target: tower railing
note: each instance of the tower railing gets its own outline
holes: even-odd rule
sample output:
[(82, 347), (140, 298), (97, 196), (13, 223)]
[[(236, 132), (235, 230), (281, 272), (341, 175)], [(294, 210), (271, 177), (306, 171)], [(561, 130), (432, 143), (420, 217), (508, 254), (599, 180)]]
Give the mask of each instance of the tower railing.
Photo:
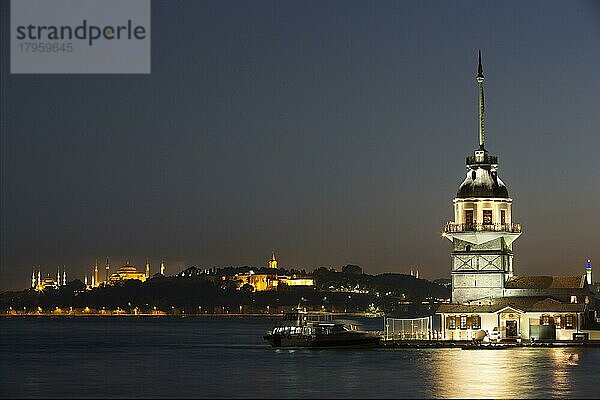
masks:
[(468, 165), (481, 164), (491, 164), (495, 165), (498, 164), (498, 158), (499, 157), (486, 154), (485, 154), (478, 160), (476, 156), (467, 156), (466, 159), (466, 164)]
[(444, 228), (444, 233), (474, 232), (500, 232), (521, 233), (521, 225), (518, 223), (507, 223), (503, 224), (499, 223), (494, 224), (472, 223), (461, 223), (447, 222)]

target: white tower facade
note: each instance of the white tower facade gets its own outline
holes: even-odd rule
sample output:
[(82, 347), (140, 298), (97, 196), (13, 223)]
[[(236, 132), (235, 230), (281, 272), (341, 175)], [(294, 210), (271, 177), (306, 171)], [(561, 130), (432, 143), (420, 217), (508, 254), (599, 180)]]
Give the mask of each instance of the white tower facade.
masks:
[(452, 303), (461, 303), (480, 299), (504, 296), (504, 282), (513, 275), (513, 242), (521, 235), (521, 225), (512, 222), (512, 200), (505, 185), (498, 176), (498, 164), (497, 157), (489, 155), (484, 146), (484, 131), (483, 116), (484, 112), (483, 71), (480, 52), (477, 79), (479, 90), (479, 148), (466, 161), (467, 173), (453, 201), (454, 209), (454, 220), (447, 223), (444, 229), (444, 236), (452, 241)]
[(588, 285), (592, 285), (593, 284), (592, 275), (591, 261), (592, 260), (588, 259), (586, 265), (586, 278)]

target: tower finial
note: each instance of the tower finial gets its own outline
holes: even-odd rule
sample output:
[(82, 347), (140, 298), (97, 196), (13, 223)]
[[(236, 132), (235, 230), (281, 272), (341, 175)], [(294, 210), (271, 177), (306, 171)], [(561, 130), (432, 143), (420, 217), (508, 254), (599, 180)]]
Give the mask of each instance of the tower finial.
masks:
[(476, 79), (478, 83), (479, 89), (479, 144), (480, 150), (484, 150), (484, 141), (485, 137), (484, 128), (484, 98), (483, 81), (484, 83), (483, 69), (481, 61), (481, 50), (479, 50), (478, 59), (478, 73)]

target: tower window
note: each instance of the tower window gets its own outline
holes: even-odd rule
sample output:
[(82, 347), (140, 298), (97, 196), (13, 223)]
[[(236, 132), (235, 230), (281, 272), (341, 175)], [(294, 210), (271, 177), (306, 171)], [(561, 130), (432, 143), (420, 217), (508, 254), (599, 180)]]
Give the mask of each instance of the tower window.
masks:
[(506, 210), (502, 209), (504, 210), (501, 210), (501, 223), (502, 225), (506, 224)]
[(483, 210), (483, 224), (486, 225), (491, 225), (492, 223), (492, 210)]
[(474, 170), (471, 172), (471, 176), (472, 180), (475, 180), (476, 178), (476, 173)]
[(467, 245), (466, 247), (466, 251), (469, 252), (471, 251), (471, 245)]
[(460, 316), (460, 329), (467, 329), (467, 316)]
[(474, 211), (472, 210), (465, 210), (465, 225), (467, 228), (468, 229), (472, 229), (473, 223)]

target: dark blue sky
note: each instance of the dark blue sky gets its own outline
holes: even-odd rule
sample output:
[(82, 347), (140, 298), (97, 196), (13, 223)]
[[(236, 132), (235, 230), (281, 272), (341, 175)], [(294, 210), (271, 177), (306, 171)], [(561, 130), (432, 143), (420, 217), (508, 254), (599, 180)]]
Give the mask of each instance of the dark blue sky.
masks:
[(477, 145), (477, 88), (475, 80), (477, 50), (482, 48), (486, 91), (486, 147), (500, 158), (500, 174), (514, 200), (513, 220), (523, 224), (524, 233), (514, 246), (516, 274), (581, 274), (589, 257), (600, 275), (600, 3), (579, 1), (435, 1), (431, 2), (339, 1), (155, 1), (152, 5), (152, 73), (148, 75), (10, 75), (9, 70), (9, 1), (2, 1), (1, 106), (1, 257), (0, 290), (27, 287), (33, 264), (50, 273), (65, 263), (71, 278), (81, 277), (95, 259), (110, 256), (115, 265), (129, 260), (139, 265), (149, 255), (154, 272), (163, 256), (171, 274), (188, 265), (263, 265), (275, 249), (283, 267), (312, 268), (356, 263), (370, 273), (405, 272), (416, 265), (425, 278), (450, 276), (450, 244), (439, 236), (444, 223), (453, 218), (452, 200), (465, 173), (464, 159)]

